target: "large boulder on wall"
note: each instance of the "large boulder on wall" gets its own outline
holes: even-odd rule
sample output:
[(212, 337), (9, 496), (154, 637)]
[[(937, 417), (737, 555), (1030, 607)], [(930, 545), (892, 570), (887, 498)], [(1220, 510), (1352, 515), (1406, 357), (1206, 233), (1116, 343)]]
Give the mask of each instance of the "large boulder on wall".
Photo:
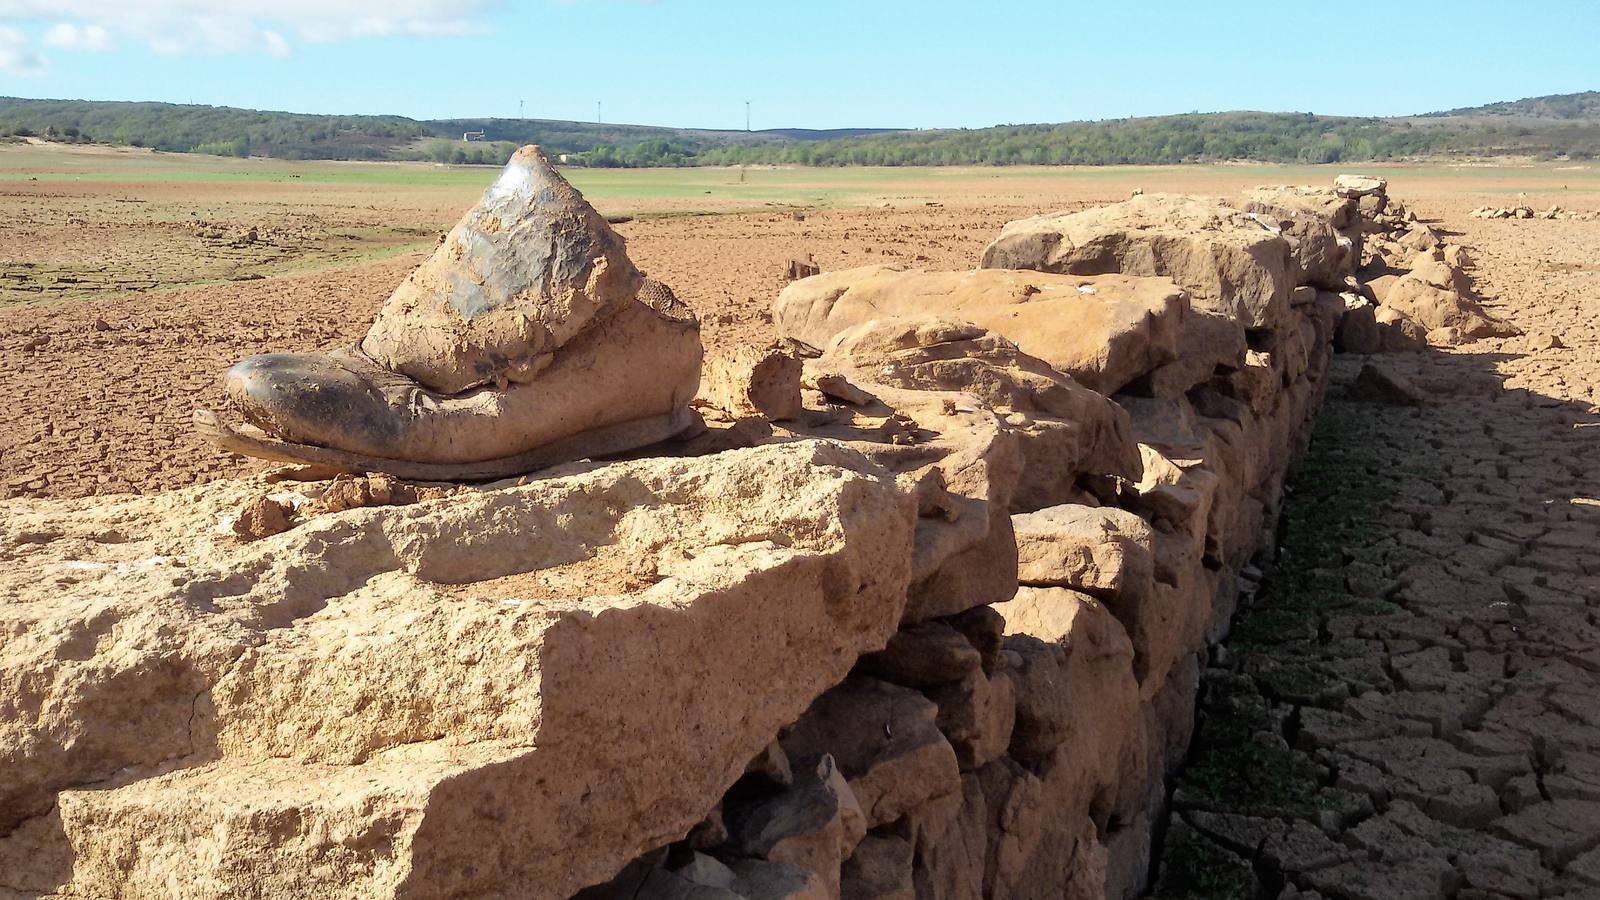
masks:
[(1249, 328), (1274, 328), (1289, 311), (1288, 295), (1298, 281), (1290, 244), (1278, 228), (1216, 199), (1149, 193), (1118, 203), (1079, 212), (1050, 214), (1009, 222), (983, 253), (983, 267), (1083, 275), (1116, 274), (1169, 277), (1190, 294), (1192, 307), (1236, 318)]
[(586, 329), (604, 311), (624, 305), (638, 293), (645, 280), (626, 255), (624, 243), (599, 214), (556, 171), (538, 147), (520, 149), (482, 199), (449, 232), (434, 253), (394, 290), (360, 345), (363, 351), (379, 364), (438, 392), (452, 394), (485, 384), (530, 381), (551, 362), (556, 351)]
[(1041, 359), (1091, 389), (1108, 394), (1161, 365), (1176, 360), (1188, 299), (1170, 280), (1116, 275), (1078, 276), (994, 269), (947, 272), (908, 270), (892, 266), (868, 266), (820, 275), (793, 283), (783, 290), (775, 306), (775, 322), (780, 334), (824, 349), (839, 332), (881, 317), (945, 316), (969, 322), (1006, 337), (1025, 353)]
[[(966, 443), (992, 431), (994, 442), (1015, 447), (1020, 462), (1003, 492), (965, 490), (967, 496), (986, 496), (998, 515), (1007, 509), (1030, 510), (1063, 502), (1080, 474), (1137, 479), (1142, 462), (1126, 412), (1114, 401), (1075, 382), (1039, 358), (1024, 353), (1011, 341), (971, 323), (949, 318), (914, 316), (875, 318), (837, 334), (821, 357), (806, 363), (812, 378), (835, 377), (864, 388), (874, 400), (830, 425), (808, 427), (805, 434), (857, 440), (874, 416), (891, 412), (941, 436), (926, 442), (914, 433), (896, 436), (920, 458), (943, 442)], [(962, 479), (958, 469), (945, 466), (953, 490)], [(994, 464), (972, 467), (987, 473), (980, 481), (993, 482)], [(1012, 558), (1008, 579), (1015, 582), (1015, 562)], [(1003, 525), (1009, 541), (1009, 518)]]
[(1334, 181), (1335, 190), (1340, 196), (1356, 199), (1372, 195), (1386, 195), (1387, 181), (1381, 177), (1357, 174), (1342, 174), (1337, 176)]
[[(327, 352), (263, 353), (245, 358), (224, 374), (224, 415), (197, 409), (194, 421), (203, 435), (226, 450), (259, 457), (426, 481), (493, 480), (576, 459), (620, 453), (686, 433), (695, 427), (689, 404), (699, 384), (702, 351), (697, 318), (663, 283), (647, 278), (628, 261), (623, 240), (533, 145), (517, 150), (495, 183), (385, 303), (360, 344)], [(227, 424), (236, 415), (253, 429)]]
[(1257, 187), (1245, 192), (1240, 205), (1243, 210), (1275, 224), (1290, 243), (1294, 260), (1299, 272), (1296, 282), (1334, 290), (1343, 289), (1345, 277), (1353, 273), (1360, 257), (1360, 217), (1356, 200), (1340, 196), (1332, 190), (1308, 186)]

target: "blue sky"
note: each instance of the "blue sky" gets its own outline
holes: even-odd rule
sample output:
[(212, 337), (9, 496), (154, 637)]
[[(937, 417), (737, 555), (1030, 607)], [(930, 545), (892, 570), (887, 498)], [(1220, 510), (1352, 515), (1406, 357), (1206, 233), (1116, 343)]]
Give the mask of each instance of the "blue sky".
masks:
[(528, 117), (592, 120), (600, 100), (605, 121), (721, 128), (744, 127), (744, 100), (751, 100), (753, 127), (965, 127), (1230, 109), (1290, 110), (1334, 114), (1402, 114), (1600, 87), (1600, 1), (1422, 3), (1158, 0), (939, 2), (638, 0), (0, 0), (0, 95), (186, 102), (324, 113), (395, 113), (419, 118), (516, 116), (520, 100)]

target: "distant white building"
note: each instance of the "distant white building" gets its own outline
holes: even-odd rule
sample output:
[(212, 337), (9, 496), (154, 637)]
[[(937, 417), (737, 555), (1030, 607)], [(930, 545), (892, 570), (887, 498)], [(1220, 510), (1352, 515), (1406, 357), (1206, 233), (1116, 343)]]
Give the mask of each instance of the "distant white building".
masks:
[(481, 130), (475, 131), (462, 132), (462, 142), (480, 142), (486, 140), (485, 131)]

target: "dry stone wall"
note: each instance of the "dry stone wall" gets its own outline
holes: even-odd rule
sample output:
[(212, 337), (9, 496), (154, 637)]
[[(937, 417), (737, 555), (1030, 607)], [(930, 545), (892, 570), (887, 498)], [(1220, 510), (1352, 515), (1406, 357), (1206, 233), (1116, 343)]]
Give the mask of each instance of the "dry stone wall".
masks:
[[(1142, 889), (1170, 774), (1188, 745), (1202, 659), (1257, 576), (1248, 561), (1270, 541), (1283, 482), (1305, 445), (1337, 335), (1348, 342), (1373, 291), (1354, 276), (1377, 246), (1403, 242), (1397, 226), (1372, 227), (1382, 184), (1262, 189), (1236, 201), (1146, 195), (1101, 209), (1011, 223), (972, 272), (934, 273), (875, 267), (801, 278), (777, 300), (778, 347), (712, 362), (701, 404), (709, 429), (661, 457), (568, 466), (535, 479), (443, 492), (401, 490), (375, 479), (293, 486), (234, 481), (143, 499), (13, 503), (1, 521), (0, 692), (0, 896), (259, 897), (817, 898), (1128, 897)], [(277, 524), (236, 537), (239, 511), (256, 524), (266, 503)]]
[[(639, 859), (586, 897), (785, 896), (868, 898), (1128, 897), (1141, 891), (1150, 863), (1152, 824), (1163, 815), (1166, 777), (1184, 757), (1205, 649), (1224, 635), (1238, 596), (1253, 586), (1252, 553), (1269, 542), (1286, 474), (1305, 446), (1348, 295), (1357, 296), (1361, 225), (1356, 200), (1330, 190), (1262, 189), (1239, 203), (1153, 195), (1082, 214), (1043, 217), (1011, 224), (985, 255), (986, 268), (962, 274), (876, 266), (806, 278), (784, 290), (774, 317), (783, 336), (821, 351), (803, 364), (807, 412), (779, 430), (845, 439), (918, 486), (920, 520), (960, 526), (989, 503), (988, 535), (968, 535), (975, 548), (940, 559), (884, 649), (861, 657), (848, 677), (783, 730), (688, 836)], [(1022, 459), (1006, 463), (990, 433), (972, 433), (982, 450), (936, 418), (965, 409), (990, 409)], [(974, 485), (958, 450), (935, 462), (939, 500), (929, 503), (922, 425), (989, 462)], [(789, 874), (780, 891), (734, 870), (754, 857)]]

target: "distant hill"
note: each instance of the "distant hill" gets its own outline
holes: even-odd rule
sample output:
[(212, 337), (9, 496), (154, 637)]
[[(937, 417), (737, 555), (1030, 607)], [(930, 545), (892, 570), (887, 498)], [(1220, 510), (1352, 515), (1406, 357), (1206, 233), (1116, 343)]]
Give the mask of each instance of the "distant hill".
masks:
[(1505, 101), (1474, 107), (1462, 108), (1426, 114), (1427, 117), (1516, 117), (1538, 119), (1573, 120), (1600, 120), (1600, 90), (1578, 93), (1542, 96), (1512, 101)]
[(175, 152), (203, 152), (224, 155), (259, 155), (293, 159), (323, 158), (384, 159), (430, 134), (423, 124), (401, 116), (329, 116), (149, 102), (111, 102), (64, 100), (36, 100), (0, 97), (0, 134), (35, 135), (58, 140), (94, 142), (146, 147)]
[(781, 129), (750, 131), (677, 128), (537, 119), (432, 119), (421, 123), (436, 137), (456, 142), (447, 148), (435, 142), (423, 148), (424, 155), (442, 161), (472, 161), (459, 158), (473, 153), (475, 148), (461, 140), (464, 134), (481, 133), (483, 142), (506, 145), (504, 155), (509, 155), (509, 148), (529, 143), (538, 143), (551, 153), (581, 156), (587, 164), (607, 166), (632, 165), (692, 165), (708, 150), (721, 147), (815, 142), (888, 132), (892, 129), (837, 129), (833, 130)]
[(330, 116), (177, 104), (0, 98), (0, 135), (39, 136), (55, 140), (125, 144), (171, 151), (303, 159), (427, 159), (451, 163), (500, 163), (520, 144), (534, 142), (576, 164), (596, 166), (721, 165), (759, 163), (825, 165), (1078, 164), (1150, 164), (1232, 160), (1321, 163), (1436, 157), (1524, 156), (1581, 159), (1600, 157), (1600, 92), (1541, 97), (1403, 118), (1322, 117), (1308, 113), (1222, 112), (1050, 124), (1008, 125), (977, 129), (779, 129), (752, 131), (674, 128), (537, 119), (455, 119), (426, 121), (397, 116)]
[[(0, 135), (39, 136), (56, 140), (131, 145), (173, 152), (195, 152), (242, 156), (256, 155), (290, 159), (433, 159), (443, 162), (501, 162), (518, 144), (539, 143), (552, 153), (578, 155), (594, 165), (690, 165), (702, 152), (721, 146), (811, 142), (882, 133), (890, 129), (783, 129), (748, 131), (673, 128), (535, 119), (457, 119), (424, 121), (398, 116), (335, 116), (150, 102), (43, 100), (0, 97)], [(474, 133), (474, 141), (462, 141), (465, 133)]]
[(698, 155), (698, 163), (785, 163), (820, 165), (1074, 164), (1161, 164), (1236, 160), (1289, 163), (1361, 162), (1416, 158), (1522, 156), (1541, 158), (1593, 159), (1600, 155), (1600, 121), (1474, 117), (1367, 118), (1320, 116), (1307, 113), (1221, 112), (1042, 125), (1016, 125), (966, 130), (901, 131), (811, 143), (715, 147)]

